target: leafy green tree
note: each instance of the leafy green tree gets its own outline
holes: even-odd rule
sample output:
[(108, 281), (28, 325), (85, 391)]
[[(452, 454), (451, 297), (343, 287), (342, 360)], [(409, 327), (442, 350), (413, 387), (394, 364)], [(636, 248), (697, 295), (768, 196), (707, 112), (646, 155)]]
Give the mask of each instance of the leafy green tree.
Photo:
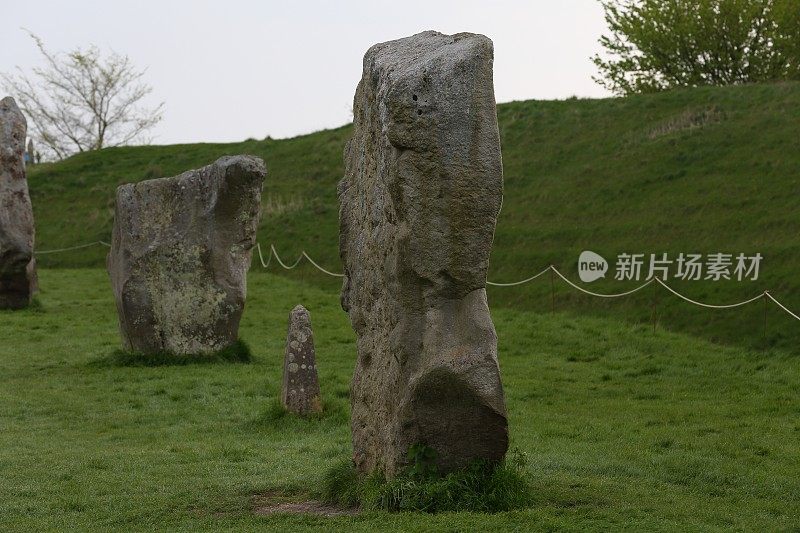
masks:
[(630, 94), (704, 85), (724, 85), (800, 78), (800, 0), (601, 0), (610, 33), (599, 38), (605, 52), (591, 58), (600, 71), (595, 81), (617, 94)]

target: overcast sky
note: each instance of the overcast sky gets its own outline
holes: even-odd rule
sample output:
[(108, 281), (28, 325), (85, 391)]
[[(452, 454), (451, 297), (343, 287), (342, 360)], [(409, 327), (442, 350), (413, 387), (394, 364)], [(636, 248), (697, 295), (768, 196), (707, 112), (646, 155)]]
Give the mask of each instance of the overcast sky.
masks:
[(153, 87), (152, 102), (165, 102), (164, 119), (152, 133), (156, 144), (239, 141), (247, 138), (288, 137), (350, 122), (353, 93), (361, 74), (362, 55), (373, 44), (432, 29), (446, 33), (469, 31), (488, 35), (495, 43), (495, 85), (497, 101), (608, 96), (592, 79), (594, 68), (589, 58), (598, 50), (597, 38), (606, 30), (598, 0), (442, 1), (438, 0), (276, 1), (234, 0), (43, 1), (1, 0), (4, 4), (0, 21), (0, 72), (40, 64), (38, 50), (21, 26), (40, 36), (52, 51), (66, 51), (91, 44), (129, 56), (138, 67), (147, 67), (146, 81)]

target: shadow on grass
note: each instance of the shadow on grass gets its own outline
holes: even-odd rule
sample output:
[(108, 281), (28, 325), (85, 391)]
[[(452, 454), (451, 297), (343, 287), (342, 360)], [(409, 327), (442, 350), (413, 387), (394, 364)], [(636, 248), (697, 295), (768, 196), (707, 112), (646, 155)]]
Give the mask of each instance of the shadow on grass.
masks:
[(249, 347), (244, 341), (239, 340), (232, 345), (217, 352), (209, 354), (193, 354), (187, 355), (162, 352), (149, 354), (119, 350), (114, 351), (110, 354), (91, 361), (88, 365), (96, 367), (140, 367), (177, 366), (199, 364), (248, 363), (252, 362), (253, 357)]
[(296, 431), (309, 430), (315, 430), (319, 428), (319, 422), (325, 421), (337, 424), (346, 424), (350, 418), (345, 401), (336, 398), (323, 401), (323, 408), (322, 413), (305, 416), (300, 416), (289, 412), (282, 406), (279, 398), (275, 397), (271, 399), (264, 410), (254, 419), (246, 423), (247, 430), (262, 430), (291, 429)]
[(41, 301), (37, 296), (33, 296), (33, 297), (28, 305), (20, 308), (4, 308), (0, 309), (0, 312), (12, 314), (13, 313), (17, 314), (30, 313), (37, 314), (41, 313), (45, 313), (46, 311)]
[(45, 313), (46, 311), (44, 306), (38, 296), (34, 296), (31, 301), (30, 305), (27, 308), (30, 312), (35, 313)]

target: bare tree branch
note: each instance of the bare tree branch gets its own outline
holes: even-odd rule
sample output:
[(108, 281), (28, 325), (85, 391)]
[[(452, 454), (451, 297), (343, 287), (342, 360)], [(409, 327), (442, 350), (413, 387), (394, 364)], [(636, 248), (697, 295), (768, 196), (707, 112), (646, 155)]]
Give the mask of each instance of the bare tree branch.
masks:
[(0, 73), (3, 88), (14, 96), (32, 124), (32, 137), (46, 150), (45, 157), (61, 159), (75, 153), (138, 142), (147, 142), (146, 133), (162, 119), (164, 103), (151, 108), (142, 106), (141, 101), (152, 92), (152, 88), (141, 80), (147, 70), (137, 70), (129, 58), (112, 52), (104, 57), (96, 46), (92, 46), (85, 50), (78, 48), (66, 54), (55, 54), (46, 49), (42, 39), (26, 29), (45, 60), (45, 66), (32, 68), (29, 75), (19, 68), (15, 74)]

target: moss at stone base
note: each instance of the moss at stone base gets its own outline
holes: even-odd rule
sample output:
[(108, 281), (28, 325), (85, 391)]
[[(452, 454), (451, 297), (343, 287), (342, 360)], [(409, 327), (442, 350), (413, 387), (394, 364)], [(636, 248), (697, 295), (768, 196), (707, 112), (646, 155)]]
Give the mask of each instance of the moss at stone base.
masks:
[(387, 480), (377, 473), (360, 479), (351, 460), (343, 460), (335, 465), (326, 473), (320, 496), (327, 502), (349, 507), (359, 507), (365, 510), (381, 510), (393, 512), (418, 511), (433, 513), (461, 511), (491, 513), (508, 511), (530, 507), (534, 504), (534, 492), (530, 477), (525, 468), (526, 459), (523, 453), (514, 450), (502, 463), (492, 465), (482, 461), (475, 461), (467, 467), (441, 476), (430, 461), (426, 461), (425, 448), (418, 447), (409, 467), (393, 479)]
[(240, 339), (230, 346), (211, 354), (174, 354), (166, 352), (161, 352), (149, 354), (121, 350), (117, 350), (110, 354), (90, 363), (95, 366), (149, 366), (176, 366), (194, 364), (235, 363), (248, 363), (252, 361), (252, 353), (246, 342)]

